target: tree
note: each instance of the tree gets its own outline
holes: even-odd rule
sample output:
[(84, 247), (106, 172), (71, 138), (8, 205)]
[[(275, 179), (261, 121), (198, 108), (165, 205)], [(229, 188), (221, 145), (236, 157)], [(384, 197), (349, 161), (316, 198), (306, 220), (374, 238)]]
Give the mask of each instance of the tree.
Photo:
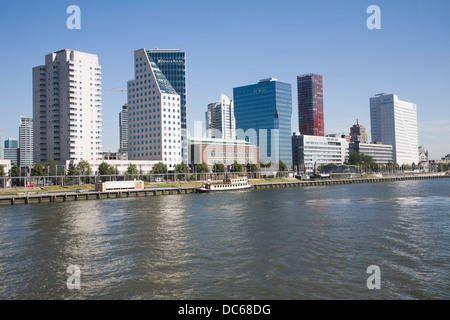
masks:
[(287, 171), (287, 167), (285, 163), (284, 162), (280, 160), (279, 163), (279, 170), (280, 172), (284, 172)]
[(240, 164), (236, 162), (238, 161), (234, 161), (234, 162), (231, 166), (231, 172), (237, 172), (239, 173), (243, 171), (243, 166)]
[(10, 176), (13, 177), (19, 177), (20, 175), (20, 168), (15, 164), (13, 164), (12, 168), (10, 170)]
[(105, 162), (102, 162), (99, 166), (98, 168), (100, 176), (101, 175), (114, 175), (116, 171), (116, 169), (112, 166), (111, 166)]
[(0, 177), (4, 177), (5, 175), (4, 166), (0, 165)]
[(45, 172), (50, 176), (56, 176), (56, 163), (53, 159), (49, 159), (45, 164)]
[(196, 166), (196, 171), (199, 173), (208, 173), (209, 171), (209, 169), (206, 163), (204, 162), (201, 164)]
[(79, 171), (79, 174), (84, 176), (85, 175), (90, 175), (92, 174), (92, 170), (91, 170), (89, 162), (83, 160), (78, 163), (77, 167)]
[(182, 173), (186, 174), (189, 173), (189, 169), (187, 165), (183, 162), (181, 163), (176, 165), (175, 169), (175, 173)]
[(213, 168), (213, 172), (216, 173), (224, 173), (226, 170), (224, 165), (220, 163), (215, 163), (217, 164), (214, 164)]
[(127, 174), (132, 175), (136, 175), (138, 174), (138, 170), (136, 165), (134, 164), (129, 164), (128, 168), (127, 169)]
[(361, 153), (356, 151), (351, 151), (353, 152), (350, 152), (349, 160), (349, 164), (352, 165), (364, 165), (369, 166), (374, 165), (376, 164), (372, 157), (368, 155), (365, 155)]
[(258, 168), (256, 164), (248, 163), (246, 166), (246, 168), (247, 172), (251, 172), (253, 173), (258, 172)]
[(266, 162), (261, 163), (261, 167), (264, 168), (270, 168), (272, 165), (273, 164), (269, 161), (270, 162), (264, 161)]
[(80, 172), (77, 166), (70, 165), (69, 168), (68, 173), (66, 173), (70, 176), (79, 176), (80, 174)]
[(35, 163), (32, 169), (31, 170), (31, 175), (34, 176), (43, 176), (47, 175), (45, 173), (44, 167), (39, 163)]
[(153, 173), (158, 174), (163, 174), (167, 173), (167, 167), (163, 164), (165, 163), (160, 162), (156, 164), (153, 168)]

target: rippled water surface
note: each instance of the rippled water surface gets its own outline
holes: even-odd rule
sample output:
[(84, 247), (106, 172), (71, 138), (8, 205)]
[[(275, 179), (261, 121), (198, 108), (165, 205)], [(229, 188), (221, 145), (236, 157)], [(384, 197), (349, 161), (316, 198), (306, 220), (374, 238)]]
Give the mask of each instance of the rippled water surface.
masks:
[[(0, 299), (265, 299), (450, 299), (450, 179), (427, 180), (235, 192), (151, 197), (147, 198), (88, 201), (8, 207), (0, 207)], [(81, 289), (71, 291), (66, 286), (68, 265), (78, 265), (81, 270)], [(367, 290), (367, 268), (372, 264), (381, 268), (381, 290)]]

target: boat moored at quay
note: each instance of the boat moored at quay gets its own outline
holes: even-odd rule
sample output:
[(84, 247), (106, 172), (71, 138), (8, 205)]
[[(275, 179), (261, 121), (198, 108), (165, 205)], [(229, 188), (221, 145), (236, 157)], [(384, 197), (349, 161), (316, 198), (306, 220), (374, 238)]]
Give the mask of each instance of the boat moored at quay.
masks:
[(225, 179), (221, 182), (212, 182), (209, 180), (204, 183), (202, 187), (196, 190), (201, 193), (205, 193), (217, 191), (232, 191), (250, 189), (254, 186), (248, 181), (247, 177), (239, 177), (237, 178)]

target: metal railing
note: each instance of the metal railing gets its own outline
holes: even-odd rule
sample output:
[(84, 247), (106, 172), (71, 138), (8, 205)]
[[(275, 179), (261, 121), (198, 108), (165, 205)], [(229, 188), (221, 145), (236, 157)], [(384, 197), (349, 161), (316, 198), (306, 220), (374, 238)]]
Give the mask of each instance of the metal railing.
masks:
[(121, 181), (140, 180), (149, 183), (162, 183), (185, 182), (198, 182), (210, 180), (215, 181), (226, 179), (241, 177), (245, 176), (249, 179), (284, 178), (285, 177), (295, 177), (295, 172), (226, 172), (222, 173), (188, 173), (144, 174), (104, 175), (52, 176), (4, 177), (0, 178), (0, 188), (13, 187), (31, 187), (63, 186), (92, 185), (103, 182), (112, 181)]

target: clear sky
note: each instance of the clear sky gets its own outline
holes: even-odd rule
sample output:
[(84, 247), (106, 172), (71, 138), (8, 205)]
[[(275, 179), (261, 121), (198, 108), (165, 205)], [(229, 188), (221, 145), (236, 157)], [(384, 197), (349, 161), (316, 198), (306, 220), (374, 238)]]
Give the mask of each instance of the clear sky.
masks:
[[(378, 93), (396, 93), (400, 99), (418, 104), (419, 144), (430, 150), (430, 159), (439, 159), (450, 152), (450, 0), (342, 0), (232, 0), (110, 1), (98, 0), (8, 1), (2, 0), (0, 8), (0, 72), (0, 129), (3, 140), (10, 137), (18, 138), (19, 116), (32, 116), (32, 67), (44, 64), (45, 55), (64, 48), (97, 54), (102, 68), (102, 89), (126, 88), (126, 81), (133, 79), (133, 51), (141, 48), (180, 49), (187, 54), (187, 93), (188, 127), (192, 131), (194, 121), (202, 121), (208, 103), (219, 100), (221, 92), (232, 98), (233, 87), (256, 83), (260, 79), (272, 77), (293, 85), (293, 112), (292, 131), (298, 131), (296, 76), (308, 73), (323, 74), (324, 91), (325, 131), (329, 133), (348, 133), (356, 119), (370, 131), (369, 98)], [(126, 100), (126, 93), (105, 91), (103, 95), (103, 151), (117, 151), (119, 144), (118, 114)], [(81, 8), (81, 30), (70, 30), (66, 28), (67, 7), (73, 4)], [(366, 12), (369, 5), (378, 5), (381, 9), (381, 30), (370, 30), (365, 26), (369, 16)]]

